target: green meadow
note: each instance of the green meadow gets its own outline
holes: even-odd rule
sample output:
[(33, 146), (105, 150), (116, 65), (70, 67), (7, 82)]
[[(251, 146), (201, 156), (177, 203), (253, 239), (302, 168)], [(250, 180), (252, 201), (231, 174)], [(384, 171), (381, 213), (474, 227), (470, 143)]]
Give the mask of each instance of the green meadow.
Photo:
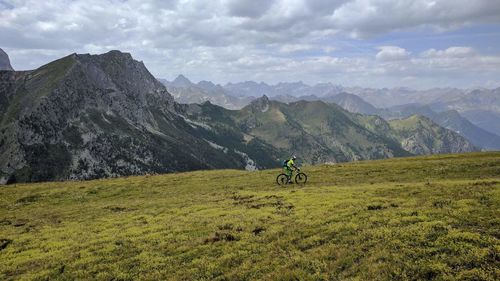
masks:
[(309, 178), (307, 185), (278, 187), (274, 182), (279, 170), (252, 172), (232, 170), (202, 171), (88, 181), (21, 184), (0, 187), (0, 280), (500, 280), (500, 152), (490, 152), (381, 160), (303, 167)]

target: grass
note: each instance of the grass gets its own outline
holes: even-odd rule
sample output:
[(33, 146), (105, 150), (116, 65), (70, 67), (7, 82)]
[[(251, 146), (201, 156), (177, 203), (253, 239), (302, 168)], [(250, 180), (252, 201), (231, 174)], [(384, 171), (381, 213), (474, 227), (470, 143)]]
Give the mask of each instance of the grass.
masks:
[(358, 162), (331, 166), (312, 166), (303, 168), (311, 181), (305, 186), (277, 187), (273, 181), (279, 170), (252, 172), (229, 170), (207, 171), (77, 182), (56, 182), (0, 187), (0, 280), (52, 280), (85, 279), (110, 280), (421, 280), (500, 280), (500, 153), (491, 152)]

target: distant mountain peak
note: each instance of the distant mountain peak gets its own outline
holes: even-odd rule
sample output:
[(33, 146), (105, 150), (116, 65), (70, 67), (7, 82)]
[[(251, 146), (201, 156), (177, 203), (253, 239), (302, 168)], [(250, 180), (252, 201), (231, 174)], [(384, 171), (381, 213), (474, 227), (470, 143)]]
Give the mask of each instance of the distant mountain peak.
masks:
[(184, 75), (180, 74), (174, 79), (174, 80), (172, 83), (173, 86), (178, 87), (188, 87), (194, 84), (187, 78)]
[(213, 87), (217, 86), (213, 83), (214, 82), (203, 80), (197, 83), (198, 85), (203, 87), (207, 86), (209, 87)]
[(7, 70), (12, 71), (14, 70), (11, 65), (10, 62), (9, 55), (8, 57), (7, 53), (0, 48), (0, 70)]
[(251, 102), (250, 106), (255, 109), (265, 112), (269, 109), (270, 103), (271, 103), (269, 99), (266, 95), (262, 95), (261, 97), (256, 99)]
[(121, 50), (112, 50), (108, 51), (109, 52), (103, 54), (103, 56), (121, 56), (128, 57), (132, 58), (132, 55), (130, 53), (119, 51)]

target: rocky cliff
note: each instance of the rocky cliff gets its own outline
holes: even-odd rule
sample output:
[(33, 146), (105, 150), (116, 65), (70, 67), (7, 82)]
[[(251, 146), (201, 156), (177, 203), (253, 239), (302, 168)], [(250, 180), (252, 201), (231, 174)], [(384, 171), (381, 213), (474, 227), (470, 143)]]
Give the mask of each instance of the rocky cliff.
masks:
[(10, 63), (10, 61), (8, 56), (6, 52), (0, 48), (0, 70), (4, 70), (13, 71), (13, 69)]

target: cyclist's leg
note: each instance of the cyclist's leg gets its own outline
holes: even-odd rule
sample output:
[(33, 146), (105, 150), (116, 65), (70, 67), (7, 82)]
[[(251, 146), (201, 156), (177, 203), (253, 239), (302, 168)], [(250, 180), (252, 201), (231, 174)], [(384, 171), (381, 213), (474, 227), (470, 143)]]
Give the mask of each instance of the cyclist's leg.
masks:
[(289, 168), (291, 167), (286, 166), (285, 168), (287, 176), (288, 176), (288, 181), (291, 182), (292, 174), (293, 173), (292, 169)]

